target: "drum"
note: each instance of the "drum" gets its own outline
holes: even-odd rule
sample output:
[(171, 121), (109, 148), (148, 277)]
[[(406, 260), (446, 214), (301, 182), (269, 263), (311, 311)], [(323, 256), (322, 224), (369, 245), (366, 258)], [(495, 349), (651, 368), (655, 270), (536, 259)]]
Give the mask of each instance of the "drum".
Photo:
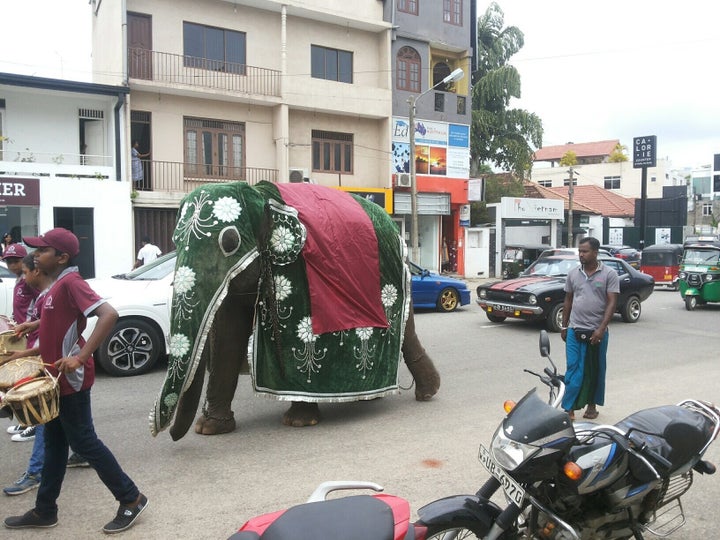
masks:
[(47, 423), (59, 415), (59, 386), (56, 378), (48, 375), (23, 382), (7, 391), (3, 399), (3, 405), (11, 408), (19, 423), (23, 425), (35, 425)]
[(7, 330), (0, 332), (0, 355), (7, 355), (17, 351), (23, 351), (27, 350), (27, 339), (25, 336), (18, 338), (15, 337), (14, 330)]
[(44, 371), (42, 359), (38, 356), (31, 356), (12, 360), (0, 365), (0, 391), (7, 391), (19, 381), (26, 378), (34, 378), (42, 375)]

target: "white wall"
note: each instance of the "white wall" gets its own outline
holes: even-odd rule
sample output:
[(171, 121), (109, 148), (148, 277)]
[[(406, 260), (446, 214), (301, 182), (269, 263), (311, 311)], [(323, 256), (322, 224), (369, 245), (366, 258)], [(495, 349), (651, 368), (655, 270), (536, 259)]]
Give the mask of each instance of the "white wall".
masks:
[(467, 279), (478, 278), (485, 278), (492, 277), (489, 275), (490, 261), (489, 245), (491, 228), (465, 228), (465, 273), (464, 277)]

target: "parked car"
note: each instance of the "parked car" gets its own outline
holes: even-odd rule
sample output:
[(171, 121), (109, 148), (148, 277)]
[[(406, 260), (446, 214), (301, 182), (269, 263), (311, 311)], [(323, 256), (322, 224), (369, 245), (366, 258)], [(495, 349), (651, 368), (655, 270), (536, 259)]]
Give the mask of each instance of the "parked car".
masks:
[(466, 305), (470, 303), (470, 291), (467, 287), (466, 283), (461, 280), (433, 273), (411, 262), (408, 262), (412, 276), (412, 299), (414, 308), (432, 308), (440, 311), (451, 312), (461, 305)]
[[(554, 255), (540, 258), (519, 277), (512, 280), (497, 281), (489, 284), (481, 285), (477, 288), (477, 302), (483, 310), (490, 321), (498, 323), (510, 318), (538, 321), (546, 321), (547, 329), (558, 332), (562, 325), (563, 301), (565, 296), (564, 287), (567, 274), (580, 264), (577, 257), (569, 255)], [(617, 304), (617, 311), (625, 322), (633, 323), (638, 321), (641, 315), (641, 303), (653, 293), (654, 281), (652, 277), (638, 271), (621, 259), (603, 256), (597, 259), (619, 272), (620, 292)]]
[(630, 246), (622, 245), (604, 245), (600, 248), (609, 252), (611, 256), (623, 259), (636, 269), (640, 269), (641, 259), (641, 252)]
[[(96, 362), (109, 374), (115, 376), (127, 376), (143, 374), (151, 370), (161, 356), (167, 354), (167, 341), (170, 330), (170, 309), (172, 297), (172, 283), (176, 258), (175, 253), (171, 252), (160, 257), (156, 260), (133, 271), (104, 279), (88, 279), (88, 284), (102, 297), (106, 299), (118, 311), (119, 317), (109, 336), (102, 343), (94, 355)], [(88, 319), (88, 326), (84, 334), (87, 337), (95, 326), (96, 317)]]
[[(16, 282), (17, 276), (7, 268), (5, 261), (0, 261), (0, 315), (3, 315), (9, 318), (12, 318), (13, 306), (13, 301), (14, 287)], [(23, 321), (15, 321), (18, 322), (25, 322)]]
[[(562, 248), (553, 248), (547, 249), (540, 254), (539, 258), (557, 255), (574, 255), (577, 257), (579, 253), (578, 248), (560, 247)], [(598, 251), (598, 257), (610, 257), (612, 256), (609, 251), (606, 250), (601, 247)]]
[[(103, 342), (95, 353), (95, 360), (109, 374), (115, 376), (139, 375), (150, 371), (161, 357), (167, 354), (170, 329), (170, 310), (172, 298), (172, 284), (176, 259), (175, 252), (170, 252), (150, 263), (130, 272), (103, 279), (89, 279), (88, 284), (118, 311), (119, 318), (110, 334)], [(414, 306), (422, 308), (436, 308), (442, 311), (453, 311), (460, 305), (470, 304), (470, 291), (464, 281), (431, 273), (427, 270), (410, 263), (412, 278), (412, 294)], [(94, 317), (88, 320), (88, 326), (84, 334), (87, 338), (97, 321)]]

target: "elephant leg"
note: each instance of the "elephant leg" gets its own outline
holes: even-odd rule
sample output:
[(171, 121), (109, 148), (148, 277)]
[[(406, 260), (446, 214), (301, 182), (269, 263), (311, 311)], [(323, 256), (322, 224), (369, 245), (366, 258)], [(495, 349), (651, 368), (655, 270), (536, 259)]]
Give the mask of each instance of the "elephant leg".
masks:
[(415, 330), (413, 309), (411, 304), (409, 319), (407, 320), (402, 348), (403, 357), (407, 366), (415, 381), (415, 392), (416, 400), (421, 401), (428, 401), (436, 394), (440, 386), (440, 376), (431, 359), (420, 342)]
[(317, 403), (299, 402), (292, 402), (291, 407), (283, 414), (283, 424), (287, 426), (296, 427), (315, 426), (320, 420), (320, 415), (319, 408)]
[(204, 435), (212, 435), (232, 432), (236, 426), (231, 404), (234, 397), (240, 372), (247, 359), (247, 349), (249, 337), (252, 330), (253, 308), (239, 295), (229, 294), (216, 315), (210, 336), (208, 370), (208, 383), (206, 393), (206, 403), (201, 414), (196, 421), (195, 428), (196, 433)]

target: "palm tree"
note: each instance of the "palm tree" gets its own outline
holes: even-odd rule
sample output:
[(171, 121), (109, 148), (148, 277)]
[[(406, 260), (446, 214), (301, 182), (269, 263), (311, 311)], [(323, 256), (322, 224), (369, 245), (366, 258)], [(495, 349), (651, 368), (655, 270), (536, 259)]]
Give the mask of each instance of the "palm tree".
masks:
[(477, 34), (478, 66), (473, 74), (471, 160), (473, 172), (480, 164), (490, 163), (504, 170), (515, 172), (520, 178), (531, 168), (534, 151), (531, 144), (536, 148), (542, 145), (543, 128), (541, 119), (535, 114), (522, 109), (509, 109), (509, 102), (512, 97), (519, 98), (521, 94), (520, 75), (514, 67), (508, 64), (509, 59), (523, 47), (524, 34), (515, 26), (504, 28), (504, 13), (494, 1), (478, 20)]

